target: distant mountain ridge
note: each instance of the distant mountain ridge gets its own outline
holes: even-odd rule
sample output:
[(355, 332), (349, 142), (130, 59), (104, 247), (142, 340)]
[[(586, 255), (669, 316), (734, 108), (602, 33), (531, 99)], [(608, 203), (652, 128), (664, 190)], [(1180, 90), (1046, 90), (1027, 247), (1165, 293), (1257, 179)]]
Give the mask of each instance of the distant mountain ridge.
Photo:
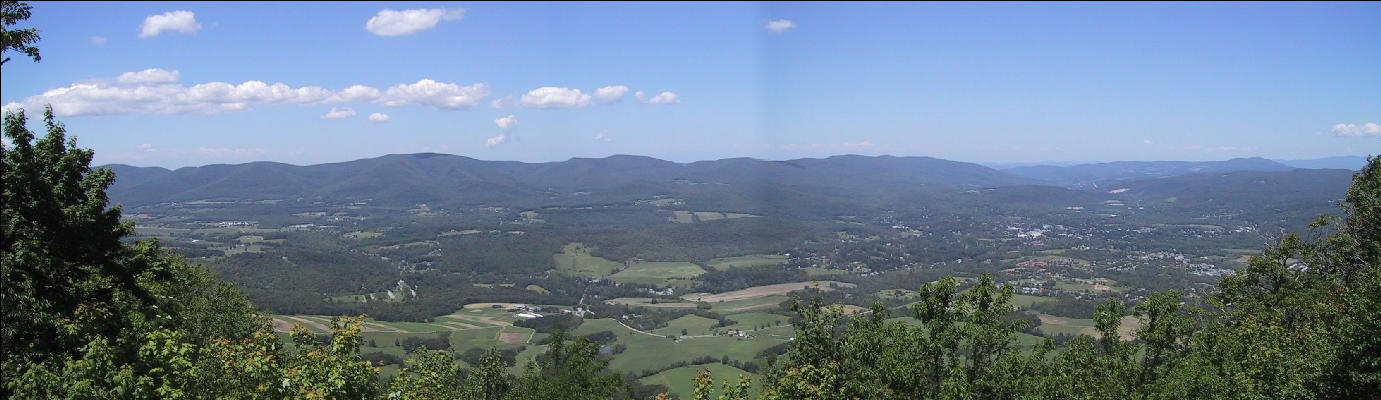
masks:
[(1277, 162), (1298, 168), (1319, 169), (1338, 169), (1359, 170), (1367, 164), (1366, 157), (1356, 156), (1338, 156), (1336, 157), (1331, 157), (1311, 159), (1285, 160), (1273, 160)]
[(422, 153), (390, 155), (344, 162), (300, 166), (274, 162), (211, 165), (173, 169), (111, 165), (118, 179), (108, 192), (114, 201), (133, 206), (174, 202), (283, 200), (343, 202), (366, 201), (373, 205), (394, 207), (421, 204), (468, 206), (483, 205), (536, 206), (553, 199), (592, 201), (628, 201), (660, 195), (688, 195), (701, 199), (749, 204), (799, 199), (798, 209), (831, 203), (912, 198), (954, 189), (1003, 188), (1003, 192), (1048, 193), (1037, 197), (1066, 196), (1037, 188), (1047, 186), (1101, 192), (1142, 180), (1247, 171), (1286, 172), (1294, 167), (1260, 158), (1207, 162), (1115, 162), (1058, 167), (1044, 166), (995, 169), (976, 164), (925, 157), (868, 156), (850, 155), (775, 161), (741, 158), (679, 163), (644, 156), (618, 155), (602, 158), (574, 158), (561, 162), (528, 163), (512, 161), (485, 161), (457, 155)]
[(484, 161), (457, 155), (424, 153), (383, 156), (346, 162), (300, 166), (271, 162), (211, 165), (173, 170), (110, 165), (118, 179), (109, 192), (113, 200), (132, 205), (205, 200), (230, 201), (302, 198), (344, 200), (363, 200), (402, 205), (422, 203), (487, 204), (644, 184), (663, 187), (674, 182), (829, 187), (852, 189), (890, 185), (987, 186), (1027, 184), (1030, 180), (974, 164), (923, 157), (892, 157), (838, 156), (826, 158), (773, 161), (739, 158), (682, 164), (643, 156), (619, 155), (598, 159), (576, 158), (560, 162), (530, 163), (507, 161)]
[(1051, 184), (1080, 189), (1096, 189), (1116, 184), (1121, 181), (1151, 178), (1164, 178), (1194, 174), (1245, 171), (1288, 171), (1296, 168), (1291, 166), (1263, 158), (1237, 158), (1224, 161), (1191, 162), (1187, 161), (1130, 161), (1084, 164), (1069, 166), (1035, 166), (1008, 168), (1003, 171), (1020, 176)]

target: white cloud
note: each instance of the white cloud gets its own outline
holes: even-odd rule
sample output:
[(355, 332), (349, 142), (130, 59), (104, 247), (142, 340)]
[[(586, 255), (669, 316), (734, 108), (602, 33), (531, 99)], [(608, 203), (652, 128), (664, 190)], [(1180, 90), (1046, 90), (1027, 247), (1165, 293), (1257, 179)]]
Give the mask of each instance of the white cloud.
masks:
[(606, 135), (607, 131), (602, 131), (600, 132), (594, 136), (594, 140), (599, 141), (606, 142), (610, 142), (613, 140)]
[(590, 104), (592, 97), (583, 93), (579, 90), (562, 87), (541, 87), (530, 91), (522, 96), (519, 100), (519, 104), (525, 107), (538, 108), (576, 108), (583, 107)]
[(1381, 135), (1381, 125), (1373, 122), (1368, 122), (1362, 125), (1352, 124), (1337, 124), (1332, 127), (1332, 132), (1339, 136), (1346, 136), (1357, 137), (1369, 135)]
[(782, 33), (791, 29), (795, 28), (797, 26), (792, 21), (784, 19), (777, 20), (771, 20), (766, 23), (765, 26), (766, 29), (775, 33)]
[[(354, 104), (374, 104), (389, 107), (422, 106), (443, 110), (461, 110), (475, 107), (492, 95), (490, 87), (482, 82), (467, 85), (424, 79), (411, 83), (400, 83), (384, 89), (362, 85), (353, 85), (337, 90), (314, 86), (293, 87), (285, 83), (269, 83), (251, 80), (239, 84), (215, 81), (191, 85), (180, 83), (180, 71), (151, 68), (121, 74), (113, 78), (96, 78), (77, 82), (6, 104), (2, 107), (7, 112), (21, 109), (38, 109), (50, 103), (58, 116), (150, 114), (211, 114), (232, 111), (245, 111), (266, 106), (287, 105), (310, 106)], [(597, 104), (612, 104), (619, 101), (631, 90), (625, 85), (612, 85), (595, 89), (590, 93), (567, 87), (539, 87), (518, 97), (512, 96), (491, 100), (490, 105), (496, 108), (517, 106), (531, 108), (579, 108)], [(638, 90), (635, 95), (638, 101), (651, 104), (679, 104), (679, 96), (672, 92), (664, 92), (650, 97)], [(342, 107), (322, 118), (342, 118), (348, 107)]]
[(487, 85), (483, 83), (478, 83), (468, 86), (462, 86), (452, 83), (437, 82), (429, 79), (423, 79), (413, 84), (401, 84), (391, 87), (384, 92), (378, 101), (382, 105), (394, 107), (395, 106), (421, 105), (450, 110), (467, 109), (477, 104), (485, 97), (490, 96), (490, 91)]
[(622, 98), (629, 90), (628, 86), (617, 85), (615, 86), (607, 86), (596, 89), (593, 93), (593, 97), (602, 102), (609, 103), (619, 102)]
[(1153, 144), (1153, 141), (1148, 139), (1142, 140), (1143, 144)]
[(91, 43), (99, 45), (107, 42), (107, 39), (103, 37), (97, 36), (91, 36), (90, 39)]
[(860, 142), (854, 143), (843, 143), (842, 146), (852, 148), (869, 147), (873, 147), (876, 145), (871, 142), (866, 140)]
[(500, 118), (494, 120), (494, 122), (500, 129), (507, 130), (517, 125), (518, 121), (514, 115), (508, 115), (508, 116)]
[(385, 122), (390, 120), (390, 116), (386, 114), (380, 113), (372, 113), (368, 118), (369, 121), (379, 123)]
[(640, 102), (654, 104), (679, 104), (680, 102), (679, 97), (674, 93), (665, 91), (651, 98), (647, 98), (645, 92), (639, 91), (634, 94), (635, 96)]
[(335, 100), (342, 102), (368, 102), (380, 97), (381, 91), (376, 88), (360, 85), (353, 85), (342, 90), (336, 95)]
[(490, 106), (497, 109), (515, 106), (530, 108), (581, 108), (598, 103), (611, 104), (619, 102), (630, 89), (626, 86), (620, 85), (612, 85), (599, 88), (590, 93), (585, 93), (580, 90), (566, 87), (554, 87), (550, 86), (534, 89), (517, 98), (509, 96), (491, 101)]
[(208, 114), (229, 111), (248, 110), (252, 105), (269, 104), (313, 105), (323, 103), (332, 99), (334, 93), (329, 90), (312, 86), (294, 88), (282, 83), (269, 84), (259, 81), (248, 81), (237, 85), (221, 82), (211, 82), (188, 87), (177, 84), (114, 86), (99, 81), (91, 83), (74, 83), (67, 87), (53, 89), (25, 99), (22, 104), (14, 103), (6, 105), (7, 109), (14, 106), (36, 109), (50, 103), (58, 116), (139, 114)]
[(463, 16), (463, 9), (438, 9), (412, 9), (400, 11), (389, 9), (383, 10), (366, 22), (365, 29), (376, 35), (383, 36), (396, 36), (407, 35), (434, 28), (440, 21), (460, 20)]
[(343, 118), (352, 117), (356, 115), (356, 111), (349, 107), (332, 107), (330, 111), (325, 114), (321, 115), (320, 118), (327, 119), (336, 119)]
[(166, 83), (175, 82), (180, 80), (180, 72), (176, 70), (169, 71), (157, 68), (152, 68), (141, 71), (127, 72), (120, 75), (116, 78), (117, 82), (124, 84), (161, 83)]
[(37, 109), (52, 103), (56, 115), (63, 116), (142, 114), (209, 114), (230, 111), (240, 111), (267, 105), (316, 105), (346, 103), (373, 103), (391, 107), (406, 106), (430, 106), (438, 109), (455, 110), (468, 108), (477, 104), (490, 93), (485, 83), (477, 83), (467, 86), (424, 79), (412, 84), (399, 84), (384, 90), (362, 85), (355, 85), (336, 91), (314, 86), (293, 87), (283, 83), (270, 84), (260, 81), (247, 81), (242, 83), (210, 82), (188, 86), (174, 83), (179, 77), (178, 71), (150, 70), (125, 73), (114, 79), (94, 79), (47, 91), (4, 106), (5, 111), (20, 108)]
[(164, 31), (176, 31), (184, 33), (194, 33), (202, 27), (195, 19), (194, 13), (190, 11), (180, 10), (146, 17), (141, 27), (140, 38), (146, 38), (156, 36)]
[(508, 138), (505, 134), (500, 134), (500, 135), (486, 139), (486, 147), (493, 147), (507, 142)]
[(138, 149), (145, 152), (156, 152), (160, 150), (160, 149), (148, 143), (144, 143), (137, 146)]

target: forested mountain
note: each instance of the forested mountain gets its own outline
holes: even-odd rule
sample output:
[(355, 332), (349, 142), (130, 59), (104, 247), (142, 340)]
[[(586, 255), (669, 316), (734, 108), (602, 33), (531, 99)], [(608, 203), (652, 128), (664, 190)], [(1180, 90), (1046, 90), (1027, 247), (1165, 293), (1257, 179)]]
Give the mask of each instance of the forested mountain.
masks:
[[(1061, 167), (1046, 166), (1013, 168), (1001, 171), (973, 164), (924, 157), (852, 156), (776, 161), (737, 158), (681, 164), (642, 156), (618, 155), (600, 159), (576, 158), (561, 162), (535, 163), (478, 160), (463, 156), (423, 153), (380, 157), (347, 162), (303, 166), (266, 162), (167, 169), (110, 165), (119, 178), (110, 191), (113, 200), (131, 206), (173, 202), (210, 201), (249, 202), (267, 200), (322, 201), (335, 204), (361, 202), (384, 207), (491, 205), (521, 207), (588, 202), (625, 201), (657, 195), (682, 194), (712, 199), (720, 208), (758, 210), (782, 206), (763, 203), (778, 199), (797, 199), (809, 202), (836, 201), (882, 205), (889, 199), (915, 199), (917, 192), (927, 196), (959, 190), (1051, 186), (1098, 192), (1126, 189), (1124, 196), (1163, 199), (1247, 199), (1241, 196), (1284, 186), (1294, 197), (1336, 192), (1347, 183), (1350, 171), (1304, 170), (1292, 172), (1290, 166), (1259, 158), (1209, 162), (1123, 162)], [(1065, 190), (1015, 190), (1024, 201), (1076, 203), (1090, 196)]]
[(483, 161), (461, 156), (426, 153), (386, 156), (341, 163), (300, 166), (266, 162), (181, 168), (174, 171), (118, 165), (110, 166), (121, 178), (110, 191), (113, 198), (130, 206), (165, 202), (285, 200), (302, 198), (337, 202), (368, 201), (375, 205), (409, 206), (421, 203), (471, 206), (525, 201), (580, 192), (622, 190), (640, 192), (665, 191), (661, 184), (772, 184), (788, 186), (823, 186), (862, 189), (916, 184), (985, 187), (1028, 183), (1032, 181), (973, 164), (922, 157), (889, 157), (838, 156), (829, 158), (769, 161), (741, 158), (680, 164), (647, 157), (621, 155), (598, 159), (576, 158), (561, 162), (537, 163)]

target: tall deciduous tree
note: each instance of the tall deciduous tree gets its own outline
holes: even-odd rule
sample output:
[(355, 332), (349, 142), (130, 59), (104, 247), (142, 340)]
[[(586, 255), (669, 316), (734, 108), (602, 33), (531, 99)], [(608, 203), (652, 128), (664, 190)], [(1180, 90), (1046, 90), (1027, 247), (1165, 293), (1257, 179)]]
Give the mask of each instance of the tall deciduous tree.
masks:
[[(23, 2), (11, 1), (2, 1), (0, 5), (0, 22), (4, 22), (0, 29), (0, 54), (16, 51), (30, 57), (36, 62), (41, 60), (39, 49), (32, 44), (39, 40), (38, 29), (32, 28), (15, 30), (12, 27), (21, 21), (28, 19), (31, 15), (31, 6)], [(0, 65), (9, 61), (9, 56), (0, 60)]]

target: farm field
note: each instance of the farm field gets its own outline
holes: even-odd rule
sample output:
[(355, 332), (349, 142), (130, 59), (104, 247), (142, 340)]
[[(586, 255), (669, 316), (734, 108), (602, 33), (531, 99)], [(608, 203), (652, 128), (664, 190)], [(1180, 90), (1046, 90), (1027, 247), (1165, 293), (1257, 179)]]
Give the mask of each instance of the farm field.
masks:
[(761, 312), (746, 312), (742, 313), (728, 315), (728, 318), (738, 322), (724, 329), (730, 329), (745, 330), (749, 331), (758, 329), (758, 327), (763, 326), (777, 327), (778, 326), (789, 326), (789, 322), (790, 318), (784, 315)]
[(756, 254), (736, 257), (718, 258), (707, 261), (705, 266), (718, 270), (726, 270), (736, 268), (780, 265), (786, 261), (788, 257), (781, 255)]
[(707, 272), (698, 265), (687, 262), (641, 262), (631, 264), (627, 268), (609, 276), (609, 279), (622, 283), (632, 283), (665, 286), (688, 286), (692, 283), (688, 280)]
[(1056, 299), (1050, 297), (1014, 294), (1012, 298), (1012, 305), (1017, 308), (1030, 307), (1036, 303), (1040, 302), (1055, 301)]
[(688, 302), (669, 302), (664, 299), (660, 300), (656, 303), (652, 303), (652, 298), (616, 298), (608, 301), (617, 304), (622, 304), (639, 307), (666, 308), (691, 308), (696, 307), (696, 303)]
[[(1042, 313), (1037, 316), (1043, 323), (1037, 328), (1046, 334), (1053, 335), (1062, 333), (1072, 335), (1088, 335), (1094, 338), (1101, 338), (1092, 319), (1084, 319), (1060, 317)], [(1140, 326), (1140, 322), (1133, 316), (1124, 316), (1121, 320), (1118, 329), (1119, 335), (1125, 340), (1131, 338), (1135, 330)]]
[(717, 220), (743, 218), (757, 217), (757, 215), (738, 213), (725, 213), (709, 211), (685, 211), (678, 210), (672, 211), (672, 215), (667, 220), (678, 223), (685, 223), (687, 224), (701, 222), (708, 222)]
[(673, 215), (668, 220), (679, 223), (694, 223), (695, 221), (694, 215), (690, 212), (686, 211), (677, 211), (673, 211)]
[[(618, 338), (615, 344), (625, 344), (629, 350), (613, 356), (609, 368), (629, 372), (649, 370), (665, 367), (679, 361), (689, 362), (699, 357), (712, 357), (717, 359), (727, 355), (731, 359), (745, 362), (752, 361), (761, 351), (776, 345), (786, 342), (790, 331), (789, 327), (773, 328), (774, 332), (780, 331), (786, 334), (780, 336), (762, 335), (752, 338), (741, 338), (725, 336), (697, 337), (677, 341), (666, 337), (639, 333), (629, 330), (612, 319), (588, 319), (571, 333), (575, 335), (587, 335), (606, 330), (614, 332)], [(679, 335), (680, 328), (676, 328), (675, 334)]]
[(666, 327), (653, 330), (652, 333), (667, 336), (680, 336), (682, 329), (686, 330), (688, 335), (694, 336), (711, 334), (711, 331), (718, 321), (708, 318), (702, 317), (695, 315), (687, 315), (672, 320), (668, 322)]
[[(639, 382), (650, 385), (659, 384), (666, 386), (670, 392), (682, 399), (691, 399), (693, 394), (693, 378), (707, 367), (715, 381), (714, 390), (720, 390), (722, 381), (728, 380), (731, 385), (737, 384), (741, 376), (749, 376), (749, 373), (735, 367), (718, 363), (700, 365), (692, 365), (668, 370), (640, 379)], [(759, 380), (754, 378), (754, 385), (750, 392), (750, 397), (760, 390)]]
[(1119, 293), (1127, 292), (1127, 287), (1118, 285), (1117, 282), (1103, 278), (1091, 279), (1093, 280), (1081, 279), (1077, 279), (1073, 281), (1057, 281), (1055, 287), (1058, 289), (1068, 291), (1092, 293), (1108, 293), (1112, 292)]
[(774, 295), (783, 295), (793, 291), (811, 287), (816, 287), (823, 291), (829, 291), (832, 284), (844, 287), (852, 287), (852, 284), (834, 281), (814, 281), (812, 282), (798, 282), (759, 286), (717, 294), (693, 294), (682, 296), (688, 300), (708, 302), (712, 303), (729, 301), (750, 299)]
[(562, 247), (562, 253), (553, 255), (554, 262), (558, 271), (573, 276), (592, 278), (603, 278), (624, 267), (622, 263), (590, 255), (591, 248), (585, 246), (581, 243), (569, 243)]
[(773, 295), (762, 297), (711, 303), (711, 310), (723, 314), (734, 314), (757, 310), (768, 310), (776, 307), (783, 302), (790, 300), (790, 297), (785, 295)]

